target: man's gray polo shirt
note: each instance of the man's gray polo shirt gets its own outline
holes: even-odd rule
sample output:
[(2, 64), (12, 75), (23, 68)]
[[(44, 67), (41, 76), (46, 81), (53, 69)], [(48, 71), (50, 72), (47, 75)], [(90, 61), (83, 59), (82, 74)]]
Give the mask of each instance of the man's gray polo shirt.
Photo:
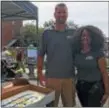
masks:
[(74, 75), (73, 57), (73, 55), (72, 57), (73, 53), (72, 48), (73, 50), (72, 41), (73, 35), (75, 31), (75, 29), (67, 28), (63, 31), (57, 31), (52, 27), (44, 31), (43, 35), (42, 36), (41, 42), (39, 50), (39, 56), (44, 56), (46, 53), (47, 57), (46, 72), (46, 74), (45, 74), (47, 78), (72, 78)]

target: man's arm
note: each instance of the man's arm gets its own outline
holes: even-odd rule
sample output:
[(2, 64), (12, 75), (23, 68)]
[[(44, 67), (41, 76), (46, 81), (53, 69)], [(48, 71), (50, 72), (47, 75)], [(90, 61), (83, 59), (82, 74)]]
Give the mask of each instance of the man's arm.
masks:
[(43, 59), (46, 52), (46, 48), (47, 50), (46, 45), (47, 47), (46, 42), (46, 32), (45, 30), (41, 38), (40, 45), (38, 50), (38, 54), (37, 65), (37, 70), (38, 80), (40, 81), (41, 85), (43, 85), (43, 81), (45, 81), (45, 78), (42, 72), (43, 68)]
[(42, 56), (38, 56), (38, 57), (37, 61), (38, 59), (37, 66), (37, 70), (38, 74), (37, 72), (38, 76), (39, 77), (43, 75), (42, 71), (43, 67), (43, 57)]

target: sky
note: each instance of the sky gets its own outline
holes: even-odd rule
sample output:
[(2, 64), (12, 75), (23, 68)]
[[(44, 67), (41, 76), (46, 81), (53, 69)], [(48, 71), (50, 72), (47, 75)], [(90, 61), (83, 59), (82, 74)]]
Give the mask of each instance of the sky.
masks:
[[(109, 22), (107, 21), (109, 20), (108, 13), (108, 3), (106, 2), (63, 2), (67, 5), (69, 14), (68, 19), (68, 21), (74, 21), (74, 23), (80, 26), (84, 25), (88, 25), (88, 24), (97, 26), (98, 27), (103, 31), (106, 36), (108, 36), (108, 28), (109, 30), (108, 26)], [(54, 19), (54, 15), (53, 17), (55, 5), (61, 2), (31, 2), (38, 7), (39, 11), (39, 26), (43, 26), (43, 25), (45, 21), (49, 21), (51, 19), (55, 20)]]

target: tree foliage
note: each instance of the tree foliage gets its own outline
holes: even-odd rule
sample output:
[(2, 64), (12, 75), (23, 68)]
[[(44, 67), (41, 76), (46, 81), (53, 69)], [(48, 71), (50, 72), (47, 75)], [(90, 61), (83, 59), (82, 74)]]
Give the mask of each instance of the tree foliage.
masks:
[(26, 24), (25, 26), (21, 28), (21, 35), (24, 42), (23, 41), (24, 45), (28, 46), (30, 44), (37, 44), (37, 42), (39, 38), (39, 37), (42, 33), (44, 29), (45, 28), (38, 28), (38, 33), (37, 35), (37, 30), (35, 25), (33, 24)]

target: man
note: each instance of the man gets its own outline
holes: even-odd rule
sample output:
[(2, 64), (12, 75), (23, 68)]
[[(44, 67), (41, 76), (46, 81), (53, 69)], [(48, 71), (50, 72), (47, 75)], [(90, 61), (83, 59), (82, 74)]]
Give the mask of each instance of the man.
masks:
[[(75, 94), (75, 89), (74, 82), (72, 79), (73, 76), (74, 78), (74, 72), (72, 52), (72, 41), (71, 41), (73, 36), (72, 36), (75, 30), (73, 29), (68, 28), (67, 24), (66, 26), (66, 22), (68, 15), (68, 10), (66, 5), (62, 3), (58, 4), (57, 4), (55, 8), (54, 16), (56, 20), (54, 25), (45, 30), (42, 36), (41, 45), (39, 50), (38, 59), (38, 77), (41, 84), (42, 85), (44, 85), (44, 80), (45, 82), (45, 86), (47, 87), (55, 90), (55, 100), (47, 106), (52, 107), (57, 107), (58, 105), (60, 95), (61, 95), (62, 101), (64, 107), (70, 107), (74, 106)], [(43, 64), (43, 58), (46, 53), (47, 57), (46, 70), (45, 76), (44, 76), (42, 72)], [(46, 78), (44, 77), (46, 76)], [(73, 88), (72, 86), (73, 84)]]

